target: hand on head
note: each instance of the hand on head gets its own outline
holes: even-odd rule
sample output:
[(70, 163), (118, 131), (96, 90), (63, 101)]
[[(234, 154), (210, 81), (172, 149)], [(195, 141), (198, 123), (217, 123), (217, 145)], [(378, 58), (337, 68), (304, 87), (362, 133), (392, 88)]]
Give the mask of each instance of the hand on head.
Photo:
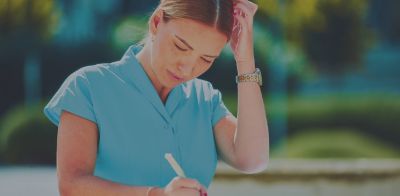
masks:
[(258, 7), (257, 5), (247, 0), (235, 0), (233, 6), (234, 24), (232, 30), (232, 36), (230, 42), (231, 47), (235, 57), (236, 63), (253, 63), (251, 62), (254, 58), (253, 49), (253, 19)]

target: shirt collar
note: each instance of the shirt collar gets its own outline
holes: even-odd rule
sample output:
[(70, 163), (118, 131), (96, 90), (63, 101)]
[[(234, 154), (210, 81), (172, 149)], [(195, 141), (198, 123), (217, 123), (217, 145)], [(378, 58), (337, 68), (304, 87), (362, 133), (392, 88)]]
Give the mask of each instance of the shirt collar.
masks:
[(143, 94), (147, 99), (167, 121), (171, 121), (171, 115), (176, 109), (181, 101), (187, 100), (186, 90), (184, 90), (186, 83), (182, 83), (173, 88), (170, 92), (167, 99), (166, 105), (163, 104), (150, 79), (143, 68), (141, 64), (135, 56), (143, 47), (138, 45), (134, 45), (129, 47), (120, 61), (122, 73), (128, 82), (132, 84), (137, 88), (139, 92)]

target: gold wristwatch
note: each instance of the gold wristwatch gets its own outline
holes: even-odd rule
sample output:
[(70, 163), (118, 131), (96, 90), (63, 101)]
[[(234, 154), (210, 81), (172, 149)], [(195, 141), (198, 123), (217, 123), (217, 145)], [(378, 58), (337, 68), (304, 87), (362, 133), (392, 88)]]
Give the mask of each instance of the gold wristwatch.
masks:
[(236, 83), (243, 82), (257, 82), (261, 87), (262, 85), (262, 77), (261, 72), (259, 68), (256, 68), (255, 72), (246, 74), (244, 74), (236, 76)]

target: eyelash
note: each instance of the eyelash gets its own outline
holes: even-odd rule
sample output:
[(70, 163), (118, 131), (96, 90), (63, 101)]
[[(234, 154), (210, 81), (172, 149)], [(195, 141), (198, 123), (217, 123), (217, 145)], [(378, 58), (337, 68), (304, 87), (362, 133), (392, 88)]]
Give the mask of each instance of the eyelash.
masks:
[[(174, 44), (177, 49), (181, 51), (187, 51), (187, 50), (180, 47), (176, 44)], [(207, 63), (211, 63), (213, 61), (208, 61), (203, 58), (202, 59), (203, 61)]]
[(211, 63), (211, 61), (208, 61), (202, 58), (204, 62), (209, 63)]
[(175, 47), (182, 51), (187, 51), (187, 50), (180, 47), (176, 44), (173, 45), (177, 46)]

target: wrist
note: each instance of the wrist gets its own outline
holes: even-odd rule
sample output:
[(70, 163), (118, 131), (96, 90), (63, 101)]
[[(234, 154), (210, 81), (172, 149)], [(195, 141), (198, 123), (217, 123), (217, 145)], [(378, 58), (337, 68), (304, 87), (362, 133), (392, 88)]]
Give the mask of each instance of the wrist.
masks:
[(255, 71), (256, 67), (254, 62), (250, 62), (246, 63), (244, 62), (239, 64), (237, 64), (237, 74), (240, 75), (244, 74), (253, 73)]
[(259, 86), (262, 86), (262, 76), (261, 72), (259, 68), (253, 68), (256, 70), (252, 72), (248, 72), (246, 71), (245, 73), (237, 75), (236, 78), (236, 82), (237, 84), (242, 83), (250, 82), (254, 82), (258, 83)]

